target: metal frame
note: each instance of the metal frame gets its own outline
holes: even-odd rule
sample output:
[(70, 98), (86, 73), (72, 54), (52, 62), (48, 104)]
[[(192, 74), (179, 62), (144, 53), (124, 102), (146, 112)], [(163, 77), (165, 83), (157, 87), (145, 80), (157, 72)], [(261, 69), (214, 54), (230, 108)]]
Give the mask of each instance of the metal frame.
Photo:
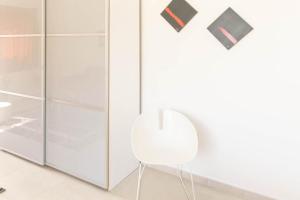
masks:
[(110, 99), (110, 13), (110, 0), (105, 0), (105, 34), (105, 74), (106, 72), (105, 76), (106, 92), (105, 90), (106, 99), (104, 111), (105, 111), (106, 119), (105, 123), (106, 125), (106, 147), (107, 151), (106, 166), (106, 190), (110, 190), (110, 133), (110, 103), (109, 105)]
[(141, 182), (143, 174), (146, 167), (146, 165), (141, 162), (139, 163), (138, 176), (138, 183), (137, 187), (136, 200), (139, 200), (140, 198), (140, 196)]
[[(183, 176), (183, 172), (182, 167), (177, 166), (177, 175), (179, 179), (184, 191), (187, 198), (187, 200), (196, 200), (195, 189), (194, 181), (192, 173), (189, 173), (190, 177), (191, 184), (192, 188), (192, 192), (190, 195), (187, 189), (187, 187), (185, 183), (184, 184)], [(138, 174), (138, 179), (136, 195), (136, 200), (140, 200), (140, 196), (141, 184), (143, 174), (147, 165), (141, 162), (139, 163)]]
[(191, 182), (192, 190), (192, 195), (191, 193), (192, 199), (190, 196), (187, 190), (187, 188), (184, 182), (183, 177), (183, 172), (182, 167), (177, 167), (177, 175), (180, 180), (180, 181), (185, 193), (188, 200), (192, 200), (190, 199), (196, 200), (195, 189), (194, 185), (193, 174), (191, 173), (189, 173)]
[(44, 133), (43, 137), (44, 141), (43, 140), (44, 148), (44, 161), (43, 165), (46, 165), (47, 145), (47, 125), (46, 121), (47, 113), (47, 102), (46, 98), (47, 94), (47, 40), (46, 36), (47, 30), (47, 0), (43, 0), (42, 3), (42, 10), (43, 8), (42, 16), (42, 20), (43, 24), (42, 27), (43, 31), (43, 35), (41, 47), (43, 51), (43, 57), (42, 61), (43, 69), (43, 75), (42, 73), (43, 79), (43, 84), (42, 88), (44, 101), (43, 102), (43, 129)]

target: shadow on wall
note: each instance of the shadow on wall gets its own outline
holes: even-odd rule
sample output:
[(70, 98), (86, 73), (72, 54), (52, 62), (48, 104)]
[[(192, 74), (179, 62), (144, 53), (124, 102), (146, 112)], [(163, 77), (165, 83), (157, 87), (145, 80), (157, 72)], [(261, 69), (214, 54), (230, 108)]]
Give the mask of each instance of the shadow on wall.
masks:
[(191, 120), (191, 121), (194, 125), (197, 131), (198, 135), (198, 140), (199, 147), (198, 152), (198, 156), (204, 154), (208, 155), (212, 146), (211, 141), (209, 136), (211, 135), (209, 130), (202, 124), (198, 122), (201, 120), (197, 120), (187, 113), (183, 112), (185, 111), (177, 110), (179, 112), (183, 114)]

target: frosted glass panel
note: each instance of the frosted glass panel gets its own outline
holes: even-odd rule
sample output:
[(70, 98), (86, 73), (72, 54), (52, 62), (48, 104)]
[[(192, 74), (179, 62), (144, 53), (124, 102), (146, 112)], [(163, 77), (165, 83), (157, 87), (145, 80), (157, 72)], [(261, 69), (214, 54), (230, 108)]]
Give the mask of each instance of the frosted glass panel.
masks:
[(47, 97), (53, 99), (57, 99), (90, 106), (94, 106), (98, 108), (104, 108), (105, 100), (105, 42), (103, 37), (48, 37), (47, 48), (47, 67), (48, 65), (47, 74)]
[(43, 117), (43, 101), (20, 97), (13, 95), (8, 95), (0, 93), (0, 148), (24, 157), (31, 160), (41, 163), (43, 162), (44, 142)]
[(106, 40), (104, 32), (105, 23), (105, 0), (52, 0), (47, 2), (47, 36), (46, 41), (47, 45), (47, 80), (47, 90), (46, 94), (47, 104), (47, 113), (46, 117), (47, 125), (46, 136), (47, 147), (46, 152), (47, 164), (65, 172), (105, 188), (107, 187), (107, 158), (108, 154), (107, 141), (107, 110), (106, 106), (107, 98), (107, 87), (106, 83), (107, 79), (106, 64), (105, 60), (106, 56)]
[(8, 1), (0, 0), (0, 148), (23, 157), (32, 161), (42, 164), (44, 163), (44, 85), (44, 37), (44, 0), (10, 0)]
[(44, 50), (42, 45), (44, 41), (42, 37), (9, 37), (1, 38), (0, 36), (0, 90), (5, 91), (40, 97), (42, 97), (43, 93), (44, 69), (43, 63), (44, 58), (43, 54)]
[(42, 28), (43, 22), (43, 0), (10, 0), (8, 1), (0, 0), (0, 34), (4, 35), (15, 34), (39, 34), (43, 32)]
[(65, 104), (48, 101), (47, 108), (50, 111), (47, 115), (47, 163), (63, 171), (100, 186), (104, 187), (106, 183), (106, 171), (107, 139), (105, 133), (106, 129), (104, 121), (106, 121), (106, 116), (104, 112), (100, 112), (93, 109), (87, 109)]
[(47, 10), (49, 11), (47, 14), (47, 25), (48, 33), (100, 33), (105, 31), (105, 0), (51, 0), (47, 2)]

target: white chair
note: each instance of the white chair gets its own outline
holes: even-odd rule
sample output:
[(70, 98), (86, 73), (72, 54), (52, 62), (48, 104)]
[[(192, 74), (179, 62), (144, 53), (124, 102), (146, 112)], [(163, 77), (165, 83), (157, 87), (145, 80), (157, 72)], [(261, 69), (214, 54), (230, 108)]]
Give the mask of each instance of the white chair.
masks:
[[(196, 130), (190, 120), (180, 113), (170, 110), (163, 110), (165, 111), (160, 111), (145, 113), (141, 114), (136, 120), (133, 125), (131, 140), (133, 152), (136, 157), (140, 162), (139, 169), (138, 183), (136, 199), (139, 200), (140, 194), (141, 181), (144, 170), (147, 165), (155, 165), (178, 166), (177, 173), (188, 199), (190, 199), (182, 177), (182, 171), (179, 167), (193, 160), (198, 152), (198, 138)], [(191, 173), (190, 175), (192, 186), (192, 195), (194, 200), (195, 200), (195, 191), (193, 177)]]

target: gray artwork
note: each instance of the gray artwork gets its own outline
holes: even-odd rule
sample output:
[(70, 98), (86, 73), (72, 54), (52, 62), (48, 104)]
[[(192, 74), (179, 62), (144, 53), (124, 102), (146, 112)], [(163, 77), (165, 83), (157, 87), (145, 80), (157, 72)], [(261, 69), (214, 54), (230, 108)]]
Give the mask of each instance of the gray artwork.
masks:
[(208, 27), (208, 30), (224, 45), (227, 49), (231, 49), (234, 46), (249, 33), (254, 29), (243, 19), (231, 8), (228, 8), (221, 16)]
[(187, 24), (197, 13), (197, 12), (189, 3), (184, 0), (173, 0), (161, 14), (164, 19), (178, 32), (180, 32)]

